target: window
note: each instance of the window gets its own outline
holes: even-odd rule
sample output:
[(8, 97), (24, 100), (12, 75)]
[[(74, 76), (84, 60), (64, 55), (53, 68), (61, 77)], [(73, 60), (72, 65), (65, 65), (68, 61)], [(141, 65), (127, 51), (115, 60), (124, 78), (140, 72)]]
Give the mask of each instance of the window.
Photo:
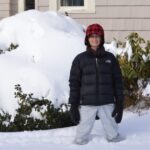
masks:
[(35, 0), (25, 0), (25, 10), (35, 9)]
[(95, 13), (95, 0), (49, 0), (49, 9), (55, 11), (63, 12), (74, 13)]
[(60, 3), (61, 6), (84, 6), (84, 0), (61, 0)]
[(18, 12), (21, 12), (26, 10), (35, 9), (35, 0), (18, 0)]

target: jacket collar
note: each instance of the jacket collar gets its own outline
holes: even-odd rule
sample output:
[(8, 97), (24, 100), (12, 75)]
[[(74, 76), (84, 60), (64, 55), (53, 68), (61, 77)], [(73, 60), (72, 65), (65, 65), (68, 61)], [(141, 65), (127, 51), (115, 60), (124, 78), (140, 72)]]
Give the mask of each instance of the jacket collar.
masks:
[(94, 50), (90, 47), (86, 47), (86, 50), (88, 54), (94, 57), (102, 57), (105, 53), (106, 52), (104, 46), (101, 46), (97, 48), (96, 51)]

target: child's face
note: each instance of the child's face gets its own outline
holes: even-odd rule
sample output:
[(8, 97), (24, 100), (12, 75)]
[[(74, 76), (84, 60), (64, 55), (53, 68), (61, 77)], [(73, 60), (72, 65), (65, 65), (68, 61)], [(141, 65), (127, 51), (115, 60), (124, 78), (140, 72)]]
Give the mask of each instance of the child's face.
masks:
[(93, 47), (97, 47), (100, 43), (101, 41), (101, 37), (100, 36), (95, 34), (91, 34), (88, 39), (91, 46)]

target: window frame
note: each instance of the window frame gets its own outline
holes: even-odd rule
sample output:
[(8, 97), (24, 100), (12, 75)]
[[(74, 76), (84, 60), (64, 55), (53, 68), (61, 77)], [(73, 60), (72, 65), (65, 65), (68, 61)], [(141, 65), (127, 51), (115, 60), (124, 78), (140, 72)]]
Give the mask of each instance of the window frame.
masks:
[[(73, 7), (75, 6), (70, 5), (72, 6), (60, 6), (63, 7)], [(82, 6), (83, 5), (79, 6), (78, 5), (76, 6), (75, 7), (84, 7), (84, 5)], [(59, 4), (60, 4), (62, 0), (59, 0)], [(81, 0), (84, 2), (85, 4), (85, 0)], [(70, 0), (68, 0), (68, 1), (69, 1)]]
[[(25, 11), (25, 0), (18, 0), (18, 12), (22, 12)], [(35, 0), (35, 9), (37, 9), (37, 0)]]
[(84, 0), (84, 6), (60, 6), (60, 0), (49, 0), (49, 9), (55, 11), (61, 12), (76, 13), (95, 13), (95, 9), (96, 5), (95, 4), (95, 0)]

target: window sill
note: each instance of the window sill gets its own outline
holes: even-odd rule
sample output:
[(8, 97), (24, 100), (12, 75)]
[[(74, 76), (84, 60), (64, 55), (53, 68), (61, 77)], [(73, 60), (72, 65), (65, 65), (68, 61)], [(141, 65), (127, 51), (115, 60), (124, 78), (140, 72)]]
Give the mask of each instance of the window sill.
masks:
[(62, 12), (75, 13), (96, 13), (96, 11), (94, 10), (90, 10), (83, 8), (79, 8), (73, 9), (69, 7), (67, 8), (62, 8), (58, 9), (58, 12)]

